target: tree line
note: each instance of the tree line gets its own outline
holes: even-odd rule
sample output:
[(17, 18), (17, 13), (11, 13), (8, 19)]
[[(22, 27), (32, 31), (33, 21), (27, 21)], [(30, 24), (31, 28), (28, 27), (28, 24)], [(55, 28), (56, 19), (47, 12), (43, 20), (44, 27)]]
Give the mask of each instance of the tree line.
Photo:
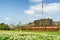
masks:
[[(22, 26), (19, 24), (16, 25), (12, 24), (9, 25), (4, 23), (0, 23), (0, 30), (21, 30), (19, 29), (26, 26), (27, 27), (33, 27), (35, 26), (31, 23), (23, 25)], [(60, 21), (56, 21), (58, 22), (53, 22), (53, 26), (55, 26), (60, 27)]]

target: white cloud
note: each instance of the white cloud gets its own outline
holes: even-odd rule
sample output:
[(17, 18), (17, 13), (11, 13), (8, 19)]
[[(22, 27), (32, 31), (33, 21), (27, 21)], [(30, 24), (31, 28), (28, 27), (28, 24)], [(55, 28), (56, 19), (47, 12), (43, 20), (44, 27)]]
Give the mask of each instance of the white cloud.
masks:
[(42, 2), (42, 0), (28, 0), (31, 2)]
[(60, 3), (50, 3), (52, 4), (45, 5), (44, 10), (44, 12), (51, 13), (55, 13), (59, 12), (60, 8)]
[[(53, 14), (59, 12), (60, 12), (59, 9), (60, 11), (60, 3), (55, 3), (45, 4), (44, 2), (44, 10), (43, 8), (45, 14), (46, 13)], [(40, 4), (29, 6), (31, 7), (27, 10), (25, 10), (26, 15), (27, 14), (31, 14), (39, 12), (41, 13), (42, 9), (42, 7), (41, 2)]]
[(46, 18), (53, 18), (50, 16), (46, 16)]
[[(59, 20), (60, 20), (59, 18), (60, 16), (59, 17), (57, 16), (56, 18), (56, 15), (59, 15), (60, 11), (60, 3), (55, 3), (45, 4), (44, 2), (44, 8), (43, 9), (44, 13), (44, 17), (43, 18), (50, 18), (54, 20), (54, 21)], [(41, 2), (40, 4), (32, 5), (28, 8), (30, 9), (24, 11), (26, 15), (27, 14), (28, 14), (32, 16), (27, 19), (30, 19), (31, 17), (31, 20), (36, 20), (42, 18), (42, 17), (41, 12), (42, 14), (42, 9)], [(32, 13), (34, 15), (31, 15)]]
[[(41, 3), (36, 5), (31, 5), (30, 8), (30, 10), (39, 11), (43, 10), (42, 9), (42, 4)], [(44, 5), (45, 7), (45, 4)]]
[(5, 17), (5, 21), (8, 21), (12, 19), (8, 17)]
[(24, 13), (29, 14), (33, 14), (36, 13), (32, 10), (24, 10)]

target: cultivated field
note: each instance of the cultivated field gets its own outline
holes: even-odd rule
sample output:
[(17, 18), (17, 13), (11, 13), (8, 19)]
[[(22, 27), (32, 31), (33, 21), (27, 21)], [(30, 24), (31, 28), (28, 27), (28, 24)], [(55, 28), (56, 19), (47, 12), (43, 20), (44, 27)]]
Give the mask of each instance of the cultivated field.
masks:
[(60, 32), (52, 32), (40, 31), (11, 31), (13, 30), (7, 31), (3, 31), (5, 30), (1, 31), (0, 29), (0, 40), (60, 40)]

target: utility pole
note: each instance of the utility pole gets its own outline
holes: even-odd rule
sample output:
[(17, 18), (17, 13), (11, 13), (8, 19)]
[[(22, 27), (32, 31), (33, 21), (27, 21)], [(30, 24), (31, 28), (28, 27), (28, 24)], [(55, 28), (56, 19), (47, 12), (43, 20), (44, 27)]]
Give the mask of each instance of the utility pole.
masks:
[(19, 24), (20, 28), (20, 33), (21, 31), (21, 20)]

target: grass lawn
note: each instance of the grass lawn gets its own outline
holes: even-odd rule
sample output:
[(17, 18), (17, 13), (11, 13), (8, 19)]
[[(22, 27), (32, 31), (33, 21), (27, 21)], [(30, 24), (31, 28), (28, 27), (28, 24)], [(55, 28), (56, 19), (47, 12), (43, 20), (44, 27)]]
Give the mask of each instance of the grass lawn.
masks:
[(46, 31), (42, 31), (30, 30), (31, 31), (25, 30), (18, 31), (14, 30), (0, 30), (0, 40), (60, 40), (60, 32), (58, 31), (50, 32)]

